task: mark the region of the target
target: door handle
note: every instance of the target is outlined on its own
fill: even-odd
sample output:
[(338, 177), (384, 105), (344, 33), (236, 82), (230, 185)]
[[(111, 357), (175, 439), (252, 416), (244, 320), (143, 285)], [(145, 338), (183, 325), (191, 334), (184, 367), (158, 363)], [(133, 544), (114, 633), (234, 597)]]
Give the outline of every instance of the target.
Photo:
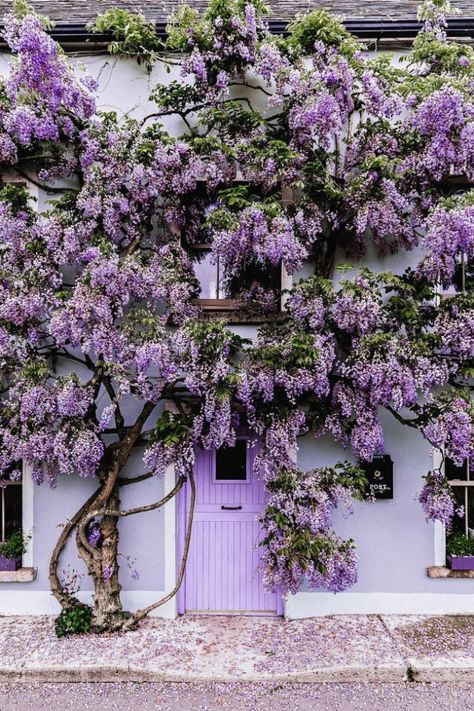
[(229, 506), (221, 505), (221, 510), (241, 510), (242, 508), (242, 506), (241, 505), (235, 506)]

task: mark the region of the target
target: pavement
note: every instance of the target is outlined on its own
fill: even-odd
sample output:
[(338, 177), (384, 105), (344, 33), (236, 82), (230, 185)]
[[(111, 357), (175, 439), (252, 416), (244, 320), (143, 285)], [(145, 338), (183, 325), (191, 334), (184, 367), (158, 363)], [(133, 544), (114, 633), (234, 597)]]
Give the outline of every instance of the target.
[(173, 621), (156, 618), (145, 620), (137, 631), (112, 635), (84, 635), (58, 639), (54, 635), (54, 620), (50, 617), (0, 617), (0, 683), (66, 682), (229, 683), (244, 682), (282, 684), (298, 682), (339, 684), (424, 682), (464, 684), (474, 682), (474, 616), (355, 616), (322, 617), (292, 621), (271, 617), (185, 616)]
[(323, 683), (283, 684), (240, 682), (230, 683), (177, 683), (173, 682), (147, 683), (53, 683), (32, 682), (28, 684), (14, 682), (0, 685), (0, 711), (434, 711), (472, 711), (474, 707), (474, 688), (472, 684), (420, 683), (361, 683), (327, 684)]

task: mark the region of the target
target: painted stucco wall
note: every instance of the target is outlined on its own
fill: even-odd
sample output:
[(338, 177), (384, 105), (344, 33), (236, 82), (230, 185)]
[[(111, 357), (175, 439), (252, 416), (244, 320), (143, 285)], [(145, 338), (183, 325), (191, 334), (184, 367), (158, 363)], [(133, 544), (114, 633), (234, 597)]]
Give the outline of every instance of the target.
[[(360, 555), (359, 581), (350, 592), (342, 596), (314, 593), (297, 597), (288, 605), (292, 615), (341, 611), (363, 611), (360, 595), (364, 593), (369, 611), (379, 612), (377, 601), (383, 599), (395, 611), (403, 611), (403, 595), (415, 593), (463, 596), (463, 606), (469, 603), (467, 596), (474, 589), (472, 580), (433, 580), (426, 577), (426, 566), (434, 564), (434, 526), (426, 523), (417, 496), (421, 487), (421, 477), (432, 465), (432, 456), (427, 445), (415, 432), (403, 427), (387, 414), (384, 418), (387, 451), (394, 461), (394, 500), (354, 505), (354, 514), (348, 518), (336, 513), (336, 530), (340, 535), (354, 538)], [(0, 611), (49, 611), (55, 608), (50, 598), (47, 576), (49, 557), (62, 525), (76, 510), (94, 489), (95, 482), (69, 477), (60, 480), (54, 493), (44, 485), (34, 490), (34, 518), (33, 563), (38, 569), (36, 581), (26, 584), (0, 584)], [(125, 590), (136, 594), (132, 602), (143, 600), (143, 594), (164, 590), (170, 582), (165, 579), (165, 511), (159, 510), (120, 522), (121, 547), (124, 557), (121, 561), (121, 582)], [(99, 81), (99, 108), (141, 118), (154, 109), (148, 100), (151, 88), (158, 80), (167, 82), (179, 76), (175, 67), (168, 75), (159, 64), (150, 76), (133, 61), (99, 56), (79, 58)], [(333, 443), (308, 436), (301, 441), (298, 462), (303, 469), (331, 463), (350, 456)], [(154, 479), (123, 489), (122, 504), (126, 507), (158, 500), (166, 490), (164, 480)], [(418, 259), (417, 252), (381, 259), (369, 251), (364, 263), (374, 269), (390, 269), (400, 271)], [(63, 567), (69, 564), (80, 572), (85, 572), (72, 544), (67, 548)], [(178, 121), (167, 118), (164, 122), (167, 129), (177, 136), (184, 128)], [(127, 567), (127, 555), (139, 573), (139, 580), (132, 580)], [(129, 466), (129, 473), (138, 474), (141, 468), (140, 454)], [(238, 332), (248, 337), (254, 334), (253, 327), (235, 327)], [(414, 611), (422, 612), (429, 599), (421, 596)], [(5, 72), (9, 58), (0, 54), (0, 74)], [(44, 209), (48, 195), (40, 194), (39, 208)], [(85, 592), (91, 588), (86, 575), (81, 586)], [(402, 595), (391, 603), (386, 594)], [(32, 593), (37, 593), (37, 603), (32, 602)], [(174, 545), (171, 535), (167, 545)]]

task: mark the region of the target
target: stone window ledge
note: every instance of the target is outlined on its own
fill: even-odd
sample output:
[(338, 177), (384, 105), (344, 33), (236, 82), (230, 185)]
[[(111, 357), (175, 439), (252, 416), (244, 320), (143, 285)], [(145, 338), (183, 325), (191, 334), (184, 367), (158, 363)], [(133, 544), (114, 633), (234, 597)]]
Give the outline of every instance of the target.
[(4, 583), (17, 582), (22, 583), (31, 582), (35, 580), (37, 575), (37, 568), (33, 567), (22, 567), (15, 571), (0, 571), (0, 583)]
[(426, 569), (427, 576), (431, 578), (451, 578), (474, 579), (474, 570), (451, 570), (450, 568), (443, 566), (431, 566)]

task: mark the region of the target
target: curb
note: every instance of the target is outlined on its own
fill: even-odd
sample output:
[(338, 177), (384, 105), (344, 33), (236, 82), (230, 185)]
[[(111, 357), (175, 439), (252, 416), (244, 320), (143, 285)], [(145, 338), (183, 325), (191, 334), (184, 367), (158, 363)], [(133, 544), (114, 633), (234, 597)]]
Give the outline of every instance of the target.
[(364, 667), (351, 665), (294, 672), (269, 674), (262, 673), (220, 674), (189, 673), (185, 675), (166, 671), (129, 667), (79, 667), (61, 668), (44, 666), (0, 669), (0, 683), (29, 683), (33, 681), (45, 683), (111, 682), (162, 683), (293, 683), (297, 684), (322, 683), (401, 683), (405, 682), (422, 683), (450, 683), (474, 682), (474, 666), (471, 660), (444, 663), (436, 661), (424, 663), (414, 660), (408, 660), (408, 666), (399, 664)]
[[(351, 665), (284, 673), (267, 674), (263, 673), (221, 674), (190, 673), (186, 675), (157, 670), (138, 669), (131, 666), (126, 668), (106, 667), (81, 667), (61, 668), (44, 666), (30, 667), (26, 666), (20, 670), (10, 668), (0, 669), (0, 683), (11, 682), (21, 682), (28, 683), (32, 681), (47, 683), (112, 682), (210, 683), (339, 683), (401, 683), (411, 680), (407, 667), (401, 664), (385, 665), (368, 667)], [(472, 672), (474, 679), (474, 668)]]

